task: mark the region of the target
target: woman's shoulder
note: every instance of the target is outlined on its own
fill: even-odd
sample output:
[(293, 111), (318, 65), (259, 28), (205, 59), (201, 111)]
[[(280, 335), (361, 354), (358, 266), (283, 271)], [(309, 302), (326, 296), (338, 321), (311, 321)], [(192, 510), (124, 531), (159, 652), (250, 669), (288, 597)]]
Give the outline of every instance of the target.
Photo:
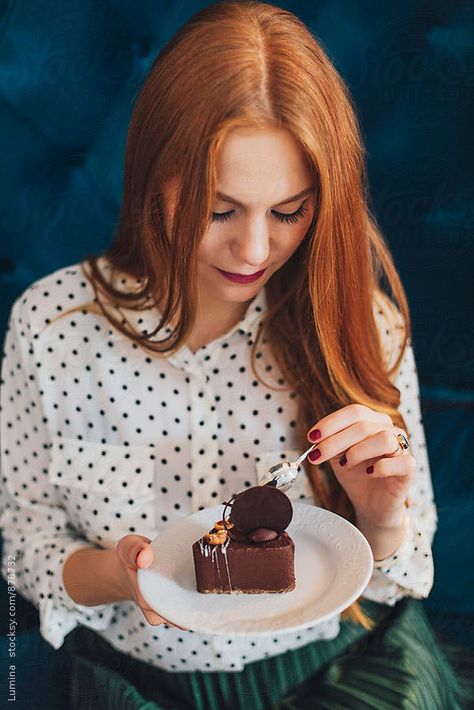
[(405, 341), (406, 324), (400, 311), (394, 302), (390, 299), (388, 295), (379, 289), (376, 289), (373, 295), (373, 314), (385, 359), (385, 363), (388, 370), (392, 368), (400, 354), (403, 348)]
[(16, 298), (11, 308), (11, 318), (16, 320), (18, 324), (28, 329), (33, 337), (38, 337), (56, 317), (70, 308), (91, 302), (94, 295), (90, 284), (84, 275), (80, 262), (62, 267), (31, 282)]
[[(11, 308), (11, 319), (16, 320), (19, 325), (27, 328), (32, 337), (36, 338), (54, 322), (69, 311), (79, 311), (94, 303), (95, 297), (94, 291), (91, 283), (87, 277), (83, 262), (76, 262), (62, 267), (30, 283), (16, 299)], [(115, 283), (127, 284), (127, 289), (131, 280), (122, 273), (112, 272), (109, 262), (101, 255), (97, 260), (97, 266), (106, 279), (110, 273), (110, 279)]]

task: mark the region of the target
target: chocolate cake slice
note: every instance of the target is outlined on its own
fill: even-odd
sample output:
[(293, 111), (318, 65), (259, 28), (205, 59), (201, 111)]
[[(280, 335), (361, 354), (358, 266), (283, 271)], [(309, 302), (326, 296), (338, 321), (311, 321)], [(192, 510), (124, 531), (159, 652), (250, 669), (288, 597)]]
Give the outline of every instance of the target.
[[(285, 530), (291, 521), (293, 513), (291, 501), (285, 493), (271, 486), (256, 486), (239, 493), (225, 504), (223, 516), (206, 535), (194, 542), (192, 546), (197, 590), (202, 593), (280, 593), (295, 589), (294, 558), (294, 542)], [(233, 508), (227, 519), (226, 511), (229, 506)]]

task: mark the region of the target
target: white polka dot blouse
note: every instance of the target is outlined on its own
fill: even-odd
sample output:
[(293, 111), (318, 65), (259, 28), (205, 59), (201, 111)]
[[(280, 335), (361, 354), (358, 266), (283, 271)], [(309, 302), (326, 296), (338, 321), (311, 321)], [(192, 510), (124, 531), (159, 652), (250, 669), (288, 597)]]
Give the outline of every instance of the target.
[[(90, 302), (95, 295), (77, 263), (34, 281), (15, 301), (10, 312), (2, 363), (0, 524), (4, 540), (4, 559), (15, 554), (17, 590), (39, 609), (41, 634), (55, 649), (61, 646), (66, 635), (80, 623), (95, 630), (121, 652), (170, 671), (240, 671), (247, 663), (303, 646), (314, 640), (335, 638), (339, 631), (339, 615), (298, 633), (237, 637), (184, 631), (168, 625), (150, 626), (132, 601), (92, 606), (77, 605), (68, 595), (62, 583), (62, 568), (67, 555), (83, 546), (112, 548), (123, 535), (134, 532), (152, 539), (170, 524), (202, 508), (218, 504), (245, 488), (256, 484), (264, 469), (278, 460), (296, 458), (295, 423), (297, 402), (292, 391), (267, 387), (256, 380), (251, 367), (251, 346), (267, 303), (264, 288), (250, 304), (243, 319), (227, 333), (193, 353), (185, 345), (169, 357), (153, 357), (111, 326), (104, 316), (82, 309), (58, 319), (60, 312)], [(409, 342), (393, 382), (401, 394), (400, 410), (405, 419), (417, 468), (411, 487), (408, 535), (398, 550), (375, 570), (363, 596), (392, 606), (403, 596), (426, 598), (433, 584), (432, 542), (437, 520), (419, 400), (419, 389), (413, 350)], [(398, 353), (390, 347), (392, 331), (402, 326), (377, 297), (374, 301), (374, 312), (389, 364)], [(157, 312), (121, 310), (137, 331), (153, 330), (157, 322)], [(304, 474), (287, 493), (293, 500), (314, 504), (312, 489)], [(267, 375), (283, 382), (265, 342), (258, 352)], [(137, 282), (122, 274), (117, 277), (117, 285), (127, 288)], [(106, 272), (110, 267), (102, 256), (99, 263)]]

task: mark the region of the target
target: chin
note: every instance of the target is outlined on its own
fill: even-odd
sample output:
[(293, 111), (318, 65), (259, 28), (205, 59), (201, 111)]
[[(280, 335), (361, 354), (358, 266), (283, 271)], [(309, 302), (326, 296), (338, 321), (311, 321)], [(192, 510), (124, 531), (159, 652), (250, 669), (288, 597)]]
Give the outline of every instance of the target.
[(256, 296), (263, 287), (265, 282), (260, 283), (254, 283), (243, 285), (230, 285), (223, 288), (213, 289), (213, 294), (214, 298), (224, 301), (236, 303), (248, 301), (249, 300)]

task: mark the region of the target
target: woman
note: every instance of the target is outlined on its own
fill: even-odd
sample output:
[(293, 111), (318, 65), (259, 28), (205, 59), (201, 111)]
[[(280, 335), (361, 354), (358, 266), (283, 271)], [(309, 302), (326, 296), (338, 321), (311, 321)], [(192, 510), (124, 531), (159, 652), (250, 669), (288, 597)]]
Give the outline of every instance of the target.
[[(72, 659), (72, 708), (376, 707), (461, 708), (458, 683), (427, 622), (419, 599), (428, 596), (433, 580), (431, 545), (436, 522), (406, 297), (388, 249), (367, 206), (364, 152), (357, 120), (346, 87), (310, 31), (291, 13), (263, 2), (231, 2), (212, 5), (193, 16), (159, 54), (137, 99), (127, 139), (123, 208), (113, 243), (106, 252), (42, 278), (26, 289), (13, 305), (5, 345), (3, 400), (3, 530), (6, 554), (16, 556), (18, 590), (39, 607), (42, 635), (57, 649), (65, 642)], [(172, 522), (218, 502), (255, 483), (266, 466), (308, 447), (308, 440), (319, 444), (289, 495), (334, 510), (356, 524), (371, 544), (376, 567), (363, 597), (343, 614), (299, 633), (245, 638), (199, 633), (168, 620), (148, 608), (137, 587), (136, 569), (152, 564), (151, 539)], [(400, 433), (410, 442), (408, 450), (399, 445)]]

